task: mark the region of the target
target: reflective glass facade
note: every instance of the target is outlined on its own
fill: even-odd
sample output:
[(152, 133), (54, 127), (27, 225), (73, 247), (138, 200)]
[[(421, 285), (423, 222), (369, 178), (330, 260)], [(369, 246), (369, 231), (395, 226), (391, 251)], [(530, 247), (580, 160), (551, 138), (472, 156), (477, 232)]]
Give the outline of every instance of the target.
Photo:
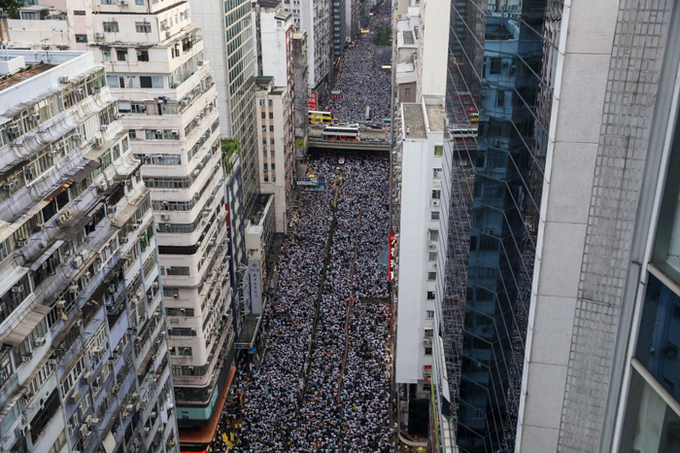
[[(448, 349), (449, 375), (452, 379), (452, 399), (457, 399), (457, 439), (460, 450), (468, 452), (494, 452), (513, 449), (516, 426), (537, 227), (550, 111), (557, 39), (562, 9), (561, 3), (544, 0), (472, 1), (452, 0), (449, 75), (447, 99), (450, 121), (453, 127), (474, 127), (470, 112), (476, 110), (479, 114), (477, 143), (456, 141), (454, 159), (462, 168), (455, 173), (460, 179), (455, 185), (469, 204), (451, 211), (468, 211), (469, 244), (466, 270), (459, 265), (467, 253), (460, 250), (449, 251), (448, 279), (443, 309), (454, 313), (442, 330), (452, 346)], [(455, 310), (464, 304), (464, 313), (457, 316), (462, 323), (462, 349), (456, 350)], [(466, 235), (464, 222), (450, 237)]]

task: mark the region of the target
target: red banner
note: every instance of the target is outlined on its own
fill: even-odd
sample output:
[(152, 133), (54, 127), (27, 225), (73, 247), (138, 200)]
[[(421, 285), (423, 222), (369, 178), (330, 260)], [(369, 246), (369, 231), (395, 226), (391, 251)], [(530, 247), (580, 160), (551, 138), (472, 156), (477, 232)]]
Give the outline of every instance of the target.
[(388, 259), (388, 282), (392, 282), (394, 278), (394, 264), (396, 256), (396, 250), (397, 240), (395, 234), (390, 234), (389, 238)]
[(314, 91), (312, 91), (309, 97), (308, 102), (308, 109), (312, 111), (317, 111), (318, 109), (318, 102), (317, 93)]

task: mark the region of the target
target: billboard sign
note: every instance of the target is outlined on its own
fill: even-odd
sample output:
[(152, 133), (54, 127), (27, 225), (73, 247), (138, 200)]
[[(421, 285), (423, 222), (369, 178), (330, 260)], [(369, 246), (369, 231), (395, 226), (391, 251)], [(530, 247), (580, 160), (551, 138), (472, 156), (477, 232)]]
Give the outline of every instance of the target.
[(308, 102), (308, 109), (312, 111), (317, 111), (318, 109), (318, 96), (316, 92), (312, 91), (309, 97)]

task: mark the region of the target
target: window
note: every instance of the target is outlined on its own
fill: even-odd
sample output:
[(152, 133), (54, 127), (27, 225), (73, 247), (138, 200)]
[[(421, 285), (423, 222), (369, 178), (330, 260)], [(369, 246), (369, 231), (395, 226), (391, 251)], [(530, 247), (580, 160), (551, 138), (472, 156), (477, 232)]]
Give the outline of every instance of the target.
[(160, 76), (140, 76), (140, 88), (163, 88), (163, 78)]
[(424, 355), (428, 356), (432, 355), (432, 347), (425, 347), (424, 350)]
[(276, 182), (276, 177), (274, 174), (271, 178), (272, 183), (273, 182)]
[(273, 132), (274, 130), (274, 126), (272, 125), (269, 126), (269, 131)]
[(271, 107), (273, 106), (273, 100), (269, 99), (268, 102), (268, 106)]
[(434, 156), (443, 156), (443, 145), (435, 145), (434, 150)]
[(147, 50), (138, 50), (137, 53), (137, 60), (139, 61), (143, 61), (148, 62), (149, 60), (149, 54)]
[[(677, 451), (678, 445), (677, 429), (680, 424), (680, 417), (664, 400), (637, 370), (633, 370), (631, 378), (630, 389), (626, 406), (625, 420), (623, 428), (620, 453), (629, 452), (642, 452), (657, 453)], [(634, 445), (638, 449), (630, 449)]]
[(127, 61), (128, 59), (128, 53), (127, 49), (116, 49), (117, 60), (120, 61)]
[(427, 294), (427, 300), (434, 300), (435, 298), (435, 292), (433, 291), (428, 291)]
[(145, 1), (143, 0), (135, 0), (135, 5), (139, 6), (143, 6), (145, 5)]
[(671, 280), (680, 285), (680, 178), (676, 177), (680, 172), (680, 121), (675, 128), (675, 136), (672, 147), (668, 167), (668, 176), (666, 180), (660, 214), (657, 234), (654, 247), (652, 262), (664, 272)]
[(411, 95), (411, 88), (405, 88), (404, 93), (404, 95), (408, 97), (409, 96)]
[(275, 144), (275, 140), (274, 138), (270, 138), (270, 144)]
[(87, 35), (85, 34), (76, 34), (75, 37), (77, 43), (87, 43), (88, 41)]
[(429, 239), (429, 241), (433, 242), (437, 242), (439, 238), (439, 234), (438, 230), (431, 229), (428, 233)]
[(432, 190), (432, 199), (439, 200), (441, 196), (441, 191), (439, 190)]
[(501, 58), (497, 57), (493, 57), (495, 58), (490, 58), (489, 73), (492, 74), (500, 74), (501, 72)]
[(438, 253), (436, 252), (429, 252), (428, 259), (428, 261), (436, 261), (438, 256)]
[(109, 49), (102, 49), (102, 60), (105, 61), (110, 61), (111, 59), (111, 54)]
[(501, 108), (505, 106), (505, 91), (499, 90), (496, 94), (496, 106)]
[(116, 33), (119, 31), (119, 27), (117, 22), (103, 22), (103, 26), (104, 32), (111, 33)]
[(264, 119), (266, 118), (266, 113), (264, 112), (261, 113), (261, 118)]
[(433, 178), (434, 178), (438, 179), (442, 177), (443, 172), (442, 168), (434, 168), (433, 171)]
[(273, 113), (270, 112), (269, 115), (269, 119), (273, 119), (274, 117), (273, 118)]
[(136, 140), (137, 138), (136, 130), (132, 129), (128, 131), (128, 135), (130, 139), (132, 139)]
[(433, 329), (431, 328), (425, 328), (424, 331), (424, 337), (427, 338), (433, 338)]
[(427, 310), (426, 313), (426, 319), (434, 319), (435, 314), (434, 310)]
[(436, 272), (432, 271), (431, 271), (427, 273), (427, 277), (429, 281), (433, 281), (436, 280)]
[(434, 221), (438, 221), (440, 217), (440, 213), (437, 211), (431, 211), (431, 220)]
[(148, 22), (135, 22), (136, 30), (139, 33), (151, 33), (151, 24)]
[(114, 75), (107, 75), (107, 85), (114, 88), (119, 88), (120, 86), (119, 81), (119, 77)]
[(259, 105), (261, 106), (265, 106), (265, 101), (264, 99), (260, 99), (259, 101)]
[(75, 16), (84, 16), (86, 15), (86, 11), (82, 10), (74, 10), (74, 12), (73, 12)]

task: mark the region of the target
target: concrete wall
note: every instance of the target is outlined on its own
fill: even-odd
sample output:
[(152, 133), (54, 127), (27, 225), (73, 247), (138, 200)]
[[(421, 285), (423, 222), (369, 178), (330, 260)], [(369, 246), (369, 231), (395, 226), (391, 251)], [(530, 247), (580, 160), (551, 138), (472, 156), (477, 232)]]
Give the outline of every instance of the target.
[(527, 339), (516, 451), (536, 453), (557, 452), (559, 434), (575, 318), (589, 210), (589, 200), (591, 195), (609, 67), (619, 2), (615, 0), (606, 0), (598, 2), (576, 2), (564, 7), (558, 51), (556, 73), (559, 77), (555, 83), (541, 210)]

